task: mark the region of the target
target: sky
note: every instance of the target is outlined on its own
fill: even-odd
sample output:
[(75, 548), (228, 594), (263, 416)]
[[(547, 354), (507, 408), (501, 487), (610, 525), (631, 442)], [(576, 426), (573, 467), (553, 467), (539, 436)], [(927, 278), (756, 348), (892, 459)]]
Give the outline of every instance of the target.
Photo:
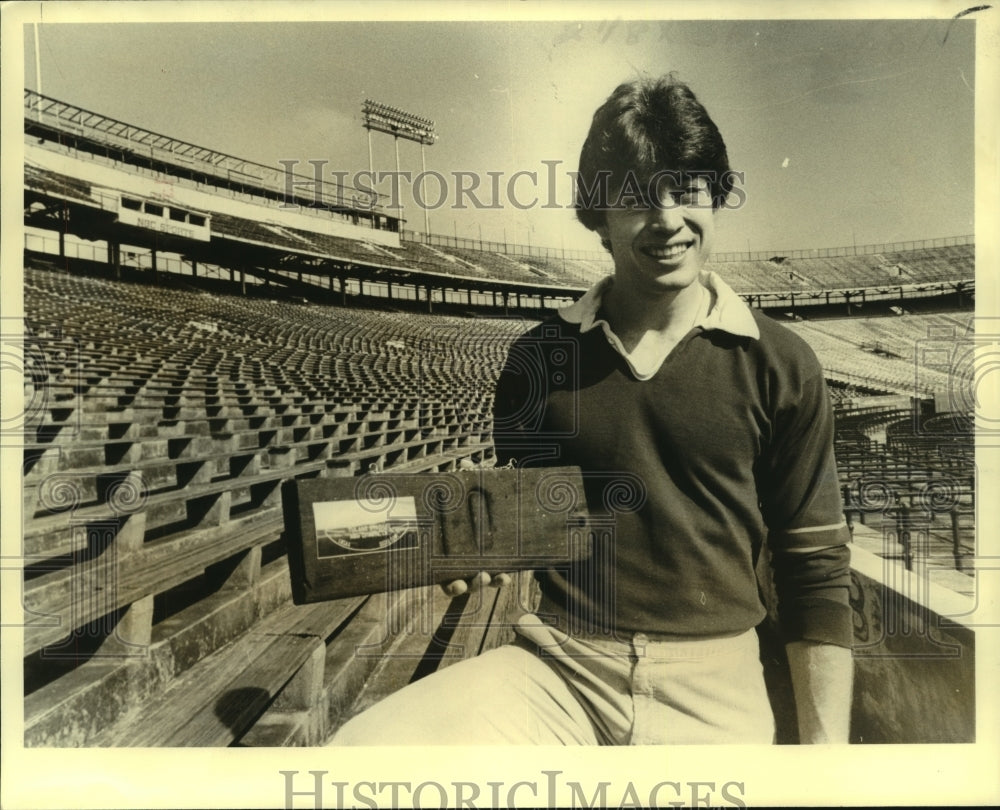
[[(813, 248), (933, 238), (973, 233), (975, 26), (972, 17), (960, 20), (730, 20), (703, 21), (566, 19), (550, 21), (428, 22), (253, 22), (43, 23), (38, 27), (40, 74), (43, 94), (184, 140), (273, 166), (282, 161), (326, 160), (329, 170), (353, 173), (368, 169), (368, 138), (361, 124), (361, 104), (367, 97), (434, 120), (439, 141), (425, 150), (426, 168), (445, 176), (450, 186), (446, 205), (427, 214), (430, 231), (475, 239), (597, 250), (598, 239), (576, 223), (570, 204), (573, 171), (594, 110), (622, 80), (672, 71), (691, 86), (717, 123), (727, 143), (732, 169), (744, 172), (745, 204), (718, 215), (716, 251)], [(454, 172), (472, 172), (484, 179), (478, 197), (491, 204), (487, 172), (501, 172), (504, 185), (518, 170), (537, 172), (537, 183), (522, 175), (514, 189), (516, 201), (494, 209), (456, 208)], [(372, 138), (374, 168), (395, 168), (393, 139), (376, 133)], [(24, 85), (36, 90), (34, 30), (24, 27)], [(399, 141), (400, 169), (420, 173), (422, 156), (417, 143)], [(424, 219), (404, 184), (402, 198), (408, 227), (423, 231)], [(424, 197), (438, 196), (438, 183), (428, 179)]]
[(330, 501), (313, 503), (314, 522), (318, 530), (332, 530), (342, 528), (350, 528), (385, 522), (391, 519), (401, 520), (416, 519), (416, 505), (413, 497), (401, 497), (383, 505), (382, 501), (390, 499), (381, 499), (342, 501)]

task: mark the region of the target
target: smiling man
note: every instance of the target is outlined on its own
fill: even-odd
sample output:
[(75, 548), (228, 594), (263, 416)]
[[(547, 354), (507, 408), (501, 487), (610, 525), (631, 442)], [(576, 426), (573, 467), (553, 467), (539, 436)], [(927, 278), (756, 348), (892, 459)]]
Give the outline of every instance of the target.
[(821, 368), (805, 342), (744, 303), (717, 275), (705, 269), (717, 215), (733, 188), (726, 147), (716, 126), (687, 86), (669, 77), (622, 84), (597, 111), (581, 154), (577, 211), (581, 223), (598, 234), (614, 260), (614, 272), (553, 319), (524, 334), (512, 347), (496, 391), (493, 432), (499, 464), (581, 466), (590, 510), (612, 529), (595, 533), (591, 559), (537, 572), (542, 603), (517, 623), (517, 641), (407, 687), (345, 726), (334, 743), (423, 742), (647, 744), (772, 743), (775, 729), (762, 674), (756, 628), (765, 616), (754, 568), (766, 542), (770, 548), (802, 742), (847, 742), (852, 669), (848, 550), (832, 448), (832, 414)]

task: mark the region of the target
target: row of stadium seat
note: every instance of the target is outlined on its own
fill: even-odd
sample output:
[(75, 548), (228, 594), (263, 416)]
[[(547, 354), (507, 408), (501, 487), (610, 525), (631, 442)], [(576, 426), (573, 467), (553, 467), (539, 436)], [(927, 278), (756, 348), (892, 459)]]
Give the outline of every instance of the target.
[[(878, 531), (882, 540), (871, 550), (889, 558), (904, 557), (908, 568), (913, 566), (915, 556), (930, 580), (967, 595), (974, 594), (975, 513), (976, 503), (975, 468), (971, 428), (954, 413), (916, 423), (912, 409), (888, 406), (853, 410), (836, 409), (835, 453), (848, 521), (857, 521)], [(904, 537), (919, 538), (919, 548), (901, 548)]]
[[(941, 314), (931, 313), (889, 318), (857, 318), (790, 322), (786, 325), (806, 340), (816, 352), (827, 374), (847, 380), (862, 378), (881, 383), (886, 390), (911, 395), (925, 395), (935, 390), (947, 390), (966, 385), (965, 379), (971, 372), (971, 367), (960, 362), (963, 346), (968, 347), (972, 326), (972, 315)], [(942, 349), (946, 351), (947, 362), (942, 361)]]
[(771, 261), (727, 261), (714, 263), (713, 268), (739, 292), (745, 294), (796, 291), (814, 293), (818, 291), (873, 287), (891, 287), (903, 285), (972, 279), (975, 275), (974, 248), (972, 244), (922, 249), (890, 254), (804, 258), (776, 258)]

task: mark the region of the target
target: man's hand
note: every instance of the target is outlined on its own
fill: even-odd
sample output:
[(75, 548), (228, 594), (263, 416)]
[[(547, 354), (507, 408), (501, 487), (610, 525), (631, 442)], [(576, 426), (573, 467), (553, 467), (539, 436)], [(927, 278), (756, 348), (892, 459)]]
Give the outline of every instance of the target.
[(510, 583), (511, 579), (510, 574), (502, 573), (492, 576), (484, 571), (467, 581), (461, 579), (442, 585), (442, 588), (447, 595), (453, 597), (459, 596), (468, 592), (474, 592), (488, 586), (501, 587)]
[(852, 650), (836, 645), (805, 641), (797, 641), (786, 645), (798, 718), (800, 744), (845, 743), (849, 742), (849, 731), (852, 691), (853, 667)]

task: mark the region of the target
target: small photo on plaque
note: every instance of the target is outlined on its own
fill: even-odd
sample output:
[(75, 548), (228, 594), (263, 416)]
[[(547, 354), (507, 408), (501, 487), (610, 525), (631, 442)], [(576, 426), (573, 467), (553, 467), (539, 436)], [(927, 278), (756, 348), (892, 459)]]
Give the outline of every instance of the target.
[(316, 530), (317, 556), (321, 558), (372, 553), (383, 553), (389, 549), (400, 550), (418, 547), (416, 502), (413, 497), (400, 497), (384, 508), (373, 510), (371, 503), (357, 500), (323, 501), (312, 504)]

